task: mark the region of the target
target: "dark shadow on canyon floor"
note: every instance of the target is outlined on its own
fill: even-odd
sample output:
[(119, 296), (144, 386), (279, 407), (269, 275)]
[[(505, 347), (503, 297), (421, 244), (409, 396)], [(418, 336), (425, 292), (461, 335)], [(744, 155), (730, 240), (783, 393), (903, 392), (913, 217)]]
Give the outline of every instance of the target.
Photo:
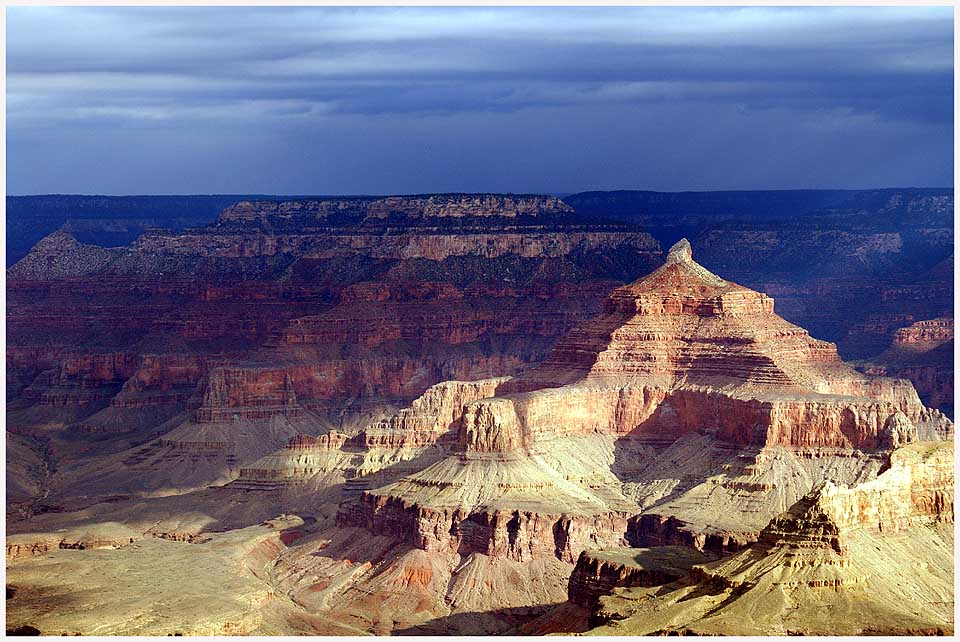
[(574, 612), (566, 602), (524, 607), (512, 607), (479, 612), (466, 612), (453, 614), (417, 625), (394, 630), (391, 635), (404, 636), (441, 635), (499, 635), (522, 634), (573, 633), (587, 631), (587, 613), (577, 608)]

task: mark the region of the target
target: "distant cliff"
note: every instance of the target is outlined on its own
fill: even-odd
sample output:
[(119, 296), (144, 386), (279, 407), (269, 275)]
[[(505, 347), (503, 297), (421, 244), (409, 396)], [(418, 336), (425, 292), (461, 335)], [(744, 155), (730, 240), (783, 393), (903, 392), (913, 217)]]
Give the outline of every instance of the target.
[(368, 222), (379, 224), (393, 219), (407, 224), (427, 220), (435, 224), (444, 224), (434, 219), (465, 219), (497, 217), (510, 219), (525, 218), (539, 218), (541, 222), (550, 222), (551, 218), (572, 214), (574, 209), (555, 196), (500, 194), (434, 194), (428, 195), (373, 197), (347, 197), (280, 201), (274, 200), (242, 201), (224, 210), (217, 221), (218, 226), (255, 224), (277, 227), (301, 228), (319, 225), (327, 226), (347, 223), (354, 224)]
[(62, 228), (81, 242), (105, 247), (126, 245), (132, 242), (147, 229), (155, 227), (179, 229), (207, 224), (214, 221), (222, 209), (244, 198), (256, 198), (251, 196), (231, 195), (155, 196), (37, 195), (33, 196), (8, 196), (6, 200), (7, 210), (7, 267), (11, 266), (26, 255), (36, 243), (54, 231)]

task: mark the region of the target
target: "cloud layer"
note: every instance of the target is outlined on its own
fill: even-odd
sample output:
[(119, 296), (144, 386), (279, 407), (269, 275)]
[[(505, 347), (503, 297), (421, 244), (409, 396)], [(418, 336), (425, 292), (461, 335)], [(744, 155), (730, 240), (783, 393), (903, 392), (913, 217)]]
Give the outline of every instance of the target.
[(219, 192), (370, 193), (464, 190), (569, 191), (596, 188), (675, 189), (948, 185), (952, 183), (953, 55), (951, 8), (520, 8), (16, 7), (8, 9), (8, 188), (10, 192), (155, 193)]

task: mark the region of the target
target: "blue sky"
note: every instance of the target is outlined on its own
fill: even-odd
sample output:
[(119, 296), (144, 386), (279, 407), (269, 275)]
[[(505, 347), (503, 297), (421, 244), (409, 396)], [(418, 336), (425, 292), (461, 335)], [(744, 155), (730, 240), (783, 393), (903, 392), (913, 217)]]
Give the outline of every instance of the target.
[(817, 187), (952, 186), (953, 61), (952, 8), (834, 7), (403, 8), (263, 7), (9, 7), (7, 13), (8, 192), (13, 193), (402, 193), (448, 191), (570, 192), (591, 189), (749, 189)]

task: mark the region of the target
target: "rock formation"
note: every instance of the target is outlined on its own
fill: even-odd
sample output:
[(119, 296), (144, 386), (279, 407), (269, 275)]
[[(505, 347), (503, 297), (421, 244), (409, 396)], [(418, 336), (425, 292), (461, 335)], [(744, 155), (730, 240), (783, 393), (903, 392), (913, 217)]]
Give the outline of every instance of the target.
[(697, 249), (698, 260), (717, 274), (776, 297), (779, 314), (818, 337), (835, 342), (844, 360), (864, 359), (887, 348), (897, 329), (914, 322), (953, 314), (954, 195), (952, 189), (884, 189), (880, 190), (799, 190), (740, 192), (700, 192), (666, 193), (629, 191), (576, 193), (563, 199), (583, 215), (601, 215), (638, 224), (667, 247), (683, 236), (690, 238)]
[(897, 330), (889, 347), (879, 354), (857, 363), (858, 368), (869, 374), (910, 379), (924, 403), (932, 407), (939, 407), (950, 415), (953, 409), (954, 381), (953, 357), (954, 347), (954, 321), (952, 316), (917, 322)]
[(602, 596), (612, 594), (616, 588), (659, 586), (677, 581), (688, 576), (693, 565), (709, 560), (704, 554), (690, 547), (672, 546), (661, 546), (652, 548), (620, 548), (593, 550), (585, 550), (580, 556), (569, 581), (568, 590), (569, 601), (590, 610), (596, 609)]
[[(227, 482), (269, 451), (244, 445), (246, 430), (273, 435), (264, 443), (278, 447), (297, 434), (318, 435), (332, 428), (353, 436), (371, 420), (411, 401), (437, 382), (508, 375), (543, 358), (558, 337), (595, 312), (605, 291), (652, 268), (661, 253), (652, 237), (627, 225), (583, 221), (556, 197), (482, 194), (241, 202), (225, 209), (213, 225), (176, 232), (148, 230), (132, 246), (106, 249), (80, 243), (61, 230), (51, 235), (8, 271), (8, 390), (14, 391), (6, 411), (10, 429), (51, 439), (53, 454), (63, 457), (64, 483), (51, 490), (50, 501), (66, 502), (104, 484), (87, 482), (88, 472), (117, 484), (108, 495), (169, 487), (175, 476), (143, 483), (143, 466), (156, 464), (162, 452), (169, 470), (197, 466), (193, 484)], [(251, 426), (231, 431), (232, 422)]]
[[(407, 407), (392, 415), (370, 424), (354, 435), (334, 431), (315, 437), (300, 434), (291, 438), (285, 447), (242, 468), (238, 479), (227, 488), (263, 491), (276, 491), (296, 496), (299, 503), (316, 502), (321, 498), (311, 493), (320, 493), (328, 488), (343, 485), (342, 496), (354, 497), (364, 490), (382, 485), (405, 474), (422, 468), (440, 458), (443, 452), (440, 444), (454, 434), (465, 405), (477, 399), (493, 396), (507, 378), (468, 382), (449, 381), (434, 385)], [(336, 502), (339, 496), (325, 498)]]
[[(554, 196), (460, 194), (244, 201), (227, 208), (213, 225), (177, 232), (150, 230), (129, 247), (97, 249), (57, 232), (8, 271), (8, 455), (8, 576), (12, 578), (9, 625), (53, 633), (569, 633), (625, 616), (629, 631), (738, 632), (759, 585), (787, 591), (755, 633), (824, 631), (812, 608), (785, 615), (793, 592), (836, 615), (863, 595), (815, 592), (877, 586), (870, 613), (880, 632), (947, 632), (947, 533), (953, 501), (949, 418), (925, 406), (909, 381), (875, 375), (917, 373), (872, 365), (862, 374), (842, 362), (835, 346), (778, 317), (771, 297), (719, 277), (694, 261), (689, 242), (676, 243), (659, 269), (659, 244), (631, 225), (586, 219)], [(894, 269), (905, 239), (864, 237), (815, 234), (818, 243), (859, 243), (849, 253)], [(953, 326), (939, 320), (898, 333), (896, 351), (939, 355)], [(897, 588), (876, 578), (913, 564), (911, 614), (882, 612), (879, 604), (898, 604)], [(774, 256), (786, 233), (766, 246), (762, 238), (733, 236)], [(892, 310), (919, 290), (905, 281), (890, 296)], [(721, 237), (703, 232), (708, 256), (718, 257)], [(82, 597), (53, 611), (48, 608), (51, 594)], [(942, 379), (923, 398), (947, 394)], [(218, 597), (199, 613), (200, 595)], [(928, 556), (909, 542), (937, 548)]]
[(326, 219), (336, 216), (352, 216), (363, 220), (396, 217), (451, 218), (498, 217), (515, 218), (519, 216), (544, 217), (573, 213), (573, 209), (558, 198), (536, 195), (464, 194), (435, 194), (437, 195), (319, 199), (296, 201), (242, 201), (224, 210), (219, 219), (219, 224), (226, 225), (236, 222), (247, 224), (251, 222), (274, 227), (292, 224), (322, 224)]
[(40, 240), (31, 250), (28, 256), (22, 260), (10, 271), (10, 275), (19, 278), (41, 278), (82, 276), (94, 273), (103, 269), (119, 256), (120, 250), (102, 248), (91, 245), (85, 245), (78, 242), (67, 232), (58, 230)]
[[(497, 396), (466, 405), (456, 446), (448, 457), (391, 485), (363, 493), (359, 502), (341, 508), (341, 522), (389, 533), (427, 551), (478, 552), (522, 561), (549, 555), (573, 563), (584, 548), (600, 545), (681, 543), (732, 550), (754, 539), (767, 520), (807, 492), (820, 478), (855, 481), (874, 475), (880, 463), (869, 454), (918, 437), (937, 439), (951, 435), (952, 423), (941, 414), (925, 408), (908, 382), (863, 376), (841, 362), (833, 345), (818, 340), (773, 314), (773, 299), (717, 277), (694, 262), (686, 240), (672, 248), (663, 266), (650, 275), (611, 293), (600, 317), (585, 323), (561, 340), (543, 363), (498, 387)], [(678, 456), (695, 441), (700, 462), (671, 472), (680, 479), (651, 474), (658, 460)]]
[[(953, 634), (953, 522), (954, 466), (952, 442), (918, 442), (892, 452), (888, 469), (874, 480), (850, 488), (828, 483), (822, 484), (768, 524), (757, 543), (728, 558), (696, 567), (684, 579), (651, 589), (617, 590), (613, 596), (601, 598), (594, 617), (609, 622), (590, 633), (609, 635), (674, 634), (780, 635)], [(570, 581), (573, 596), (589, 590), (589, 563)]]

